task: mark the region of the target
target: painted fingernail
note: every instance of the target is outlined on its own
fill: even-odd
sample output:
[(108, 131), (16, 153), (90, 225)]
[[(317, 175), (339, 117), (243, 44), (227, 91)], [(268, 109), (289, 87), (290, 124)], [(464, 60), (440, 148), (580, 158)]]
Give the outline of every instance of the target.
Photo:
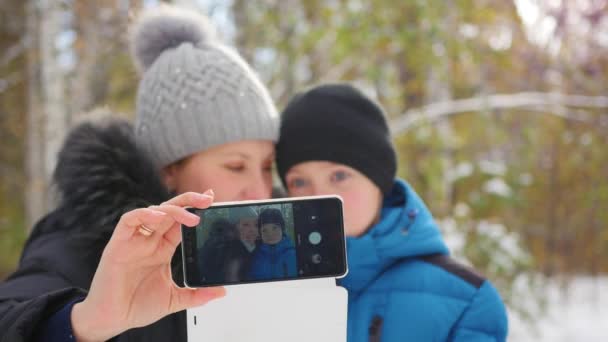
[(207, 200), (213, 198), (213, 196), (206, 193), (202, 193), (204, 194), (197, 194), (197, 197), (201, 200)]

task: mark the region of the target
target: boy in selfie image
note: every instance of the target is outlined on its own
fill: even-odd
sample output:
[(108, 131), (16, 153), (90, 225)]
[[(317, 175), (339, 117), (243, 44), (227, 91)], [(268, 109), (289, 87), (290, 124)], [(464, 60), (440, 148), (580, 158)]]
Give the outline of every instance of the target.
[(261, 240), (261, 242), (254, 254), (251, 266), (250, 277), (251, 280), (271, 279), (292, 277), (296, 277), (296, 255), (293, 243), (286, 233), (285, 228), (285, 222), (280, 210), (272, 208), (266, 208), (260, 214), (258, 220), (258, 224)]
[(507, 320), (505, 308), (499, 294), (489, 281), (452, 259), (431, 214), (419, 196), (405, 181), (396, 178), (397, 161), (385, 116), (381, 108), (353, 87), (343, 84), (330, 84), (316, 87), (293, 98), (283, 112), (280, 136), (276, 155), (279, 174), (290, 196), (338, 194), (343, 198), (349, 274), (338, 283), (348, 290), (348, 341), (504, 341), (507, 334)]

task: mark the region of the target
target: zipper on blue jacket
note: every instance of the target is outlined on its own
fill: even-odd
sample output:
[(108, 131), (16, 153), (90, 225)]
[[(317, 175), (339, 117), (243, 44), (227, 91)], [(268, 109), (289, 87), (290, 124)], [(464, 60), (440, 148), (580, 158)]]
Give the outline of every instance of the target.
[(381, 334), (382, 330), (383, 320), (380, 316), (376, 315), (377, 316), (374, 316), (371, 322), (369, 329), (369, 341), (372, 342), (380, 342), (381, 340)]

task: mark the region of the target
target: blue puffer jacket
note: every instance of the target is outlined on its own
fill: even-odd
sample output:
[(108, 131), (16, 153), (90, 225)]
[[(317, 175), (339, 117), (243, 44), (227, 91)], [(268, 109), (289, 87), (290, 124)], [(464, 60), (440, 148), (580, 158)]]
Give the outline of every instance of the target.
[(398, 179), (389, 197), (385, 198), (380, 222), (361, 237), (347, 239), (349, 274), (339, 282), (348, 290), (349, 297), (348, 318), (348, 341), (505, 341), (507, 333), (507, 318), (505, 308), (499, 294), (489, 282), (472, 271), (450, 259), (448, 250), (430, 213), (420, 198), (408, 184)]
[(255, 279), (266, 279), (277, 278), (294, 277), (297, 275), (296, 270), (296, 255), (294, 246), (290, 239), (284, 234), (282, 239), (277, 245), (260, 244), (254, 252), (250, 272), (250, 278)]

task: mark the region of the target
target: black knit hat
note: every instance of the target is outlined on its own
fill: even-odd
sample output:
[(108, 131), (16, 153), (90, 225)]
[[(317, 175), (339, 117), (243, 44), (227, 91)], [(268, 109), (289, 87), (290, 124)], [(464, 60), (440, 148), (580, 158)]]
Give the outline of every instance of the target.
[(275, 224), (280, 226), (283, 232), (285, 229), (285, 222), (282, 213), (279, 209), (271, 208), (263, 209), (258, 218), (258, 228), (261, 229), (263, 224)]
[(285, 177), (290, 168), (299, 163), (309, 161), (329, 161), (347, 165), (361, 172), (380, 188), (385, 196), (392, 188), (396, 172), (396, 156), (383, 109), (352, 86), (345, 84), (328, 84), (315, 87), (303, 93), (297, 94), (288, 104), (282, 115), (280, 137), (277, 146), (277, 160), (278, 172), (285, 186)]

